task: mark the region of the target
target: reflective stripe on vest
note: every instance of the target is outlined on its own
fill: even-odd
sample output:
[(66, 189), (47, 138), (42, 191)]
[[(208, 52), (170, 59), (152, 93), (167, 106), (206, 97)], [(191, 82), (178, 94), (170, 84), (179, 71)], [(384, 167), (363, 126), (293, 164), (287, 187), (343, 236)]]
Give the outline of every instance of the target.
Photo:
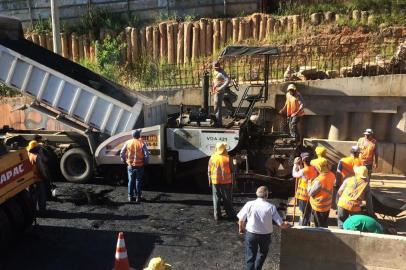
[(142, 140), (138, 139), (132, 139), (127, 142), (127, 149), (126, 153), (127, 157), (127, 164), (130, 166), (136, 167), (140, 167), (144, 165), (144, 161), (143, 144)]
[(358, 142), (358, 145), (360, 149), (360, 158), (362, 161), (364, 166), (365, 165), (369, 165), (373, 163), (373, 159), (375, 152), (376, 145), (376, 141), (375, 139), (367, 140), (367, 139), (363, 137), (364, 138), (360, 138)]
[(354, 170), (352, 169), (356, 166), (361, 166), (363, 165), (361, 160), (352, 156), (347, 156), (349, 157), (345, 157), (340, 160), (341, 162), (342, 167), (341, 174), (343, 177), (343, 179), (347, 178), (354, 175)]
[(299, 96), (292, 96), (292, 95), (288, 93), (286, 96), (286, 102), (287, 116), (291, 116), (295, 112), (297, 116), (303, 116), (304, 114), (304, 112), (303, 107), (299, 112), (300, 104)]
[(37, 166), (37, 154), (36, 154), (29, 152), (28, 153), (29, 160), (32, 165), (33, 171), (33, 175), (35, 180), (39, 180), (40, 178), (40, 177)]
[(209, 169), (211, 181), (212, 184), (228, 184), (232, 183), (232, 176), (230, 167), (230, 163), (229, 156), (227, 155), (221, 155), (216, 154), (212, 155), (209, 161)]
[(316, 169), (312, 166), (307, 166), (303, 168), (303, 174), (305, 176), (299, 179), (297, 190), (296, 193), (296, 198), (304, 201), (308, 201), (309, 199), (309, 197), (307, 189), (307, 183), (309, 180), (313, 180), (316, 176), (317, 178), (317, 173)]
[(320, 212), (325, 212), (330, 210), (332, 202), (333, 188), (334, 183), (335, 179), (335, 175), (330, 171), (329, 172), (320, 174), (315, 180), (317, 180), (320, 182), (321, 188), (318, 194), (317, 193), (314, 197), (310, 197), (310, 202), (313, 210)]
[(367, 182), (360, 178), (352, 177), (348, 179), (345, 188), (337, 203), (338, 206), (347, 210), (351, 212), (359, 212), (361, 211), (362, 195), (367, 185)]

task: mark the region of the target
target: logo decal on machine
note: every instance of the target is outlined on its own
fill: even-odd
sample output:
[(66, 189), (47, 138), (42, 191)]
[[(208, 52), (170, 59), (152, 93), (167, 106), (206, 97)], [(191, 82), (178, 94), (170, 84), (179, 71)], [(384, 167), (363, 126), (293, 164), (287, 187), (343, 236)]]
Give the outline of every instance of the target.
[(23, 161), (25, 162), (20, 163), (13, 167), (5, 171), (0, 172), (0, 188), (16, 180), (20, 177), (29, 172), (29, 167), (30, 169), (31, 165), (28, 160)]

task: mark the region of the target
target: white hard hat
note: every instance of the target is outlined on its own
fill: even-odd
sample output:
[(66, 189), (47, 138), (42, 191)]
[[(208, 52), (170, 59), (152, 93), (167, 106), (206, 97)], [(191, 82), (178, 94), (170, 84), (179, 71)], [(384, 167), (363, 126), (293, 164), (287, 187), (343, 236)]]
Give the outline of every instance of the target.
[(288, 92), (290, 90), (297, 90), (297, 86), (296, 88), (295, 84), (289, 84), (287, 88)]
[(365, 130), (364, 135), (369, 135), (373, 134), (373, 130), (369, 128)]

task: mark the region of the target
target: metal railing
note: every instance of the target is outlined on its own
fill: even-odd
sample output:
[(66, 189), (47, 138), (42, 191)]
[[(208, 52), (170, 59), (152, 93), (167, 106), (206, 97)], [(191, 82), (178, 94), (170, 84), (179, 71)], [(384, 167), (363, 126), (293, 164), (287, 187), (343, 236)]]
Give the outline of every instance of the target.
[[(393, 57), (400, 45), (393, 43), (375, 44), (371, 45), (351, 43), (353, 44), (325, 45), (306, 45), (280, 46), (280, 55), (270, 57), (269, 70), (269, 81), (273, 82), (284, 81), (286, 70), (290, 67), (293, 75), (287, 79), (292, 80), (311, 80), (344, 77), (373, 76), (387, 74), (395, 74), (406, 73), (405, 62), (401, 62)], [(152, 80), (135, 82), (132, 88), (143, 90), (172, 89), (200, 87), (204, 70), (211, 70), (211, 60), (200, 60), (190, 64), (174, 65), (162, 65), (156, 64)], [(256, 84), (264, 81), (264, 57), (253, 57), (229, 58), (223, 60), (222, 64), (226, 72), (239, 83), (243, 82)]]

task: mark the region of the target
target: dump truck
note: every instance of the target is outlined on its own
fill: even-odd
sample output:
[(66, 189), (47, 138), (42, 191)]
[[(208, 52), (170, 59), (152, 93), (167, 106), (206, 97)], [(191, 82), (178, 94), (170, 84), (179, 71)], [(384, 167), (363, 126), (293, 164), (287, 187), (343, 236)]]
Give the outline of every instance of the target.
[(35, 218), (35, 213), (34, 204), (27, 189), (34, 184), (34, 175), (32, 166), (29, 160), (27, 151), (25, 149), (13, 150), (9, 151), (5, 145), (0, 140), (0, 251), (4, 251), (8, 246), (13, 238), (18, 236), (25, 230), (32, 225)]
[[(16, 130), (3, 129), (0, 133), (6, 133), (5, 138), (7, 145), (25, 145), (36, 136), (40, 135), (54, 151), (60, 161), (60, 170), (64, 178), (73, 182), (86, 182), (96, 174), (101, 175), (108, 179), (124, 178), (125, 173), (124, 166), (119, 156), (120, 149), (127, 140), (131, 138), (131, 129), (142, 128), (142, 138), (147, 144), (151, 154), (150, 167), (159, 166), (161, 173), (166, 177), (155, 177), (170, 179), (175, 175), (188, 171), (193, 175), (207, 170), (207, 161), (217, 142), (226, 142), (228, 151), (232, 153), (240, 163), (244, 173), (237, 175), (237, 179), (274, 182), (278, 185), (292, 187), (292, 181), (284, 181), (290, 177), (274, 178), (276, 172), (267, 172), (262, 168), (266, 160), (271, 158), (278, 164), (286, 164), (286, 160), (292, 161), (297, 151), (297, 146), (287, 133), (265, 131), (261, 124), (251, 120), (256, 103), (266, 99), (268, 95), (268, 83), (269, 63), (271, 56), (279, 54), (279, 50), (274, 47), (262, 47), (230, 46), (223, 51), (221, 57), (252, 56), (264, 57), (264, 79), (261, 83), (253, 84), (246, 88), (234, 113), (225, 122), (225, 127), (214, 127), (208, 104), (209, 96), (209, 81), (207, 72), (202, 81), (202, 93), (204, 101), (200, 110), (185, 110), (181, 105), (178, 114), (168, 117), (166, 99), (156, 100), (147, 97), (135, 91), (131, 91), (106, 79), (82, 66), (60, 56), (25, 39), (22, 34), (21, 23), (14, 18), (2, 17), (0, 21), (0, 82), (31, 98), (34, 102), (20, 109), (32, 108), (62, 123), (68, 127), (66, 131)], [(207, 180), (199, 180), (195, 184), (207, 186)], [(194, 182), (198, 177), (190, 177)]]

